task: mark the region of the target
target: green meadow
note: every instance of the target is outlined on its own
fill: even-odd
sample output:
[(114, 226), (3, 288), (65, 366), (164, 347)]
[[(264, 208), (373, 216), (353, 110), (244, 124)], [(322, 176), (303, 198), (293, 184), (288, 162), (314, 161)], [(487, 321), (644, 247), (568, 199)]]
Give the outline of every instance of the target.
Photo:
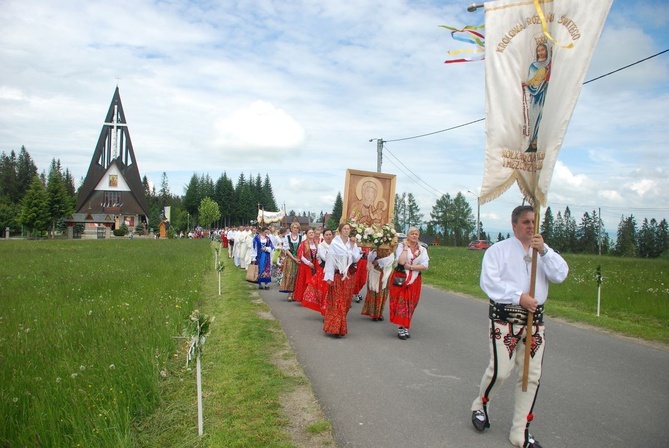
[[(669, 344), (669, 259), (645, 259), (590, 255), (562, 254), (570, 268), (569, 277), (561, 284), (551, 284), (546, 309), (547, 315), (564, 319), (569, 321), (589, 324), (629, 336)], [(429, 249), (430, 259), (430, 269), (425, 272), (425, 282), (447, 290), (464, 293), (486, 299), (478, 285), (483, 251), (472, 251), (462, 248), (434, 247)], [(598, 265), (602, 274), (600, 316), (596, 316), (598, 291), (597, 270)]]
[[(294, 357), (288, 350), (279, 323), (262, 316), (269, 311), (263, 301), (252, 298), (253, 286), (243, 281), (243, 273), (224, 256), (220, 297), (218, 291), (214, 246), (207, 240), (113, 239), (101, 240), (0, 241), (0, 401), (0, 446), (143, 447), (296, 446), (283, 401), (287, 393), (308, 385), (307, 379), (276, 367)], [(552, 285), (547, 311), (548, 315), (598, 326), (631, 336), (667, 343), (669, 339), (669, 261), (566, 255), (571, 275), (562, 285)], [(484, 299), (477, 285), (483, 252), (434, 246), (430, 251), (430, 269), (425, 272), (425, 283)], [(198, 437), (194, 368), (186, 366), (187, 341), (184, 332), (190, 312), (195, 309), (216, 317), (203, 354), (205, 437)], [(323, 438), (316, 446), (331, 445), (330, 425), (317, 414), (304, 437)], [(601, 316), (596, 316), (597, 292), (596, 269), (599, 264), (603, 274)]]

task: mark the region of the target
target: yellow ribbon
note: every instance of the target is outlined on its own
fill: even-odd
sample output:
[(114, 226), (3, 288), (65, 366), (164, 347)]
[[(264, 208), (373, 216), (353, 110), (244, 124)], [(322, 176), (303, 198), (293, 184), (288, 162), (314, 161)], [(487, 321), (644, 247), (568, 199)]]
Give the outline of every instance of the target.
[(561, 47), (566, 49), (573, 48), (573, 42), (566, 46), (561, 46), (558, 41), (554, 38), (552, 36), (548, 30), (546, 19), (542, 9), (540, 5), (540, 0), (533, 0), (534, 5), (538, 15), (539, 15), (542, 25), (543, 34), (550, 40), (555, 44)]

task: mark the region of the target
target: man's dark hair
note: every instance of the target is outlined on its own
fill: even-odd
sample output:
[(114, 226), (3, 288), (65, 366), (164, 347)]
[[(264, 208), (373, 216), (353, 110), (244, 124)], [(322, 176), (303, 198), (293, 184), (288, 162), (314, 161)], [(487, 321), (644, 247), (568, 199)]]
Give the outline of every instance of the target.
[(533, 207), (529, 205), (522, 205), (524, 206), (519, 206), (514, 209), (511, 216), (512, 220), (512, 223), (517, 223), (519, 218), (524, 214), (528, 212), (532, 212), (534, 213), (535, 211)]

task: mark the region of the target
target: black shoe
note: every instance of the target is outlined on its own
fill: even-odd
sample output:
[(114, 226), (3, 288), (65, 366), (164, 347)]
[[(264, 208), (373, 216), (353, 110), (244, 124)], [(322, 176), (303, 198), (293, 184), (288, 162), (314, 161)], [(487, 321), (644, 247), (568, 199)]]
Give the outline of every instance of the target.
[(408, 328), (407, 330), (405, 327), (404, 332), (406, 339), (409, 339), (411, 337)]
[(483, 410), (472, 411), (472, 422), (474, 427), (477, 431), (481, 432), (490, 427), (490, 425)]
[(355, 301), (356, 303), (360, 303), (362, 300), (362, 296), (360, 295), (356, 295), (355, 297)]
[(384, 317), (382, 316), (379, 317), (375, 320), (380, 321), (384, 321)]
[(524, 448), (542, 448), (540, 444), (536, 441), (532, 435), (528, 435), (528, 442), (525, 443), (523, 447)]

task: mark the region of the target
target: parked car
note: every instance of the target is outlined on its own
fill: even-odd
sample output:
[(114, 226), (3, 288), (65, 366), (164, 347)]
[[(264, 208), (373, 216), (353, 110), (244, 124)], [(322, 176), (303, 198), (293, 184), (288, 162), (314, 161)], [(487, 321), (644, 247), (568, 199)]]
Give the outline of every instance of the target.
[(488, 240), (474, 240), (469, 243), (468, 248), (468, 249), (473, 250), (485, 250), (494, 244), (492, 242)]

